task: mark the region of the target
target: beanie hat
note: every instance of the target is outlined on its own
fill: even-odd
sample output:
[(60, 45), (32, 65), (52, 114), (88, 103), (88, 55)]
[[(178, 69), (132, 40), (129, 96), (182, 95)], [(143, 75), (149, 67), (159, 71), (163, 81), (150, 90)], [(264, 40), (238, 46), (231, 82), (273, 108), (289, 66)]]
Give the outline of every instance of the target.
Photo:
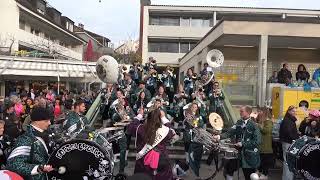
[(48, 109), (41, 107), (37, 107), (33, 109), (30, 116), (31, 117), (31, 121), (36, 121), (49, 120), (50, 118), (50, 114), (48, 110)]

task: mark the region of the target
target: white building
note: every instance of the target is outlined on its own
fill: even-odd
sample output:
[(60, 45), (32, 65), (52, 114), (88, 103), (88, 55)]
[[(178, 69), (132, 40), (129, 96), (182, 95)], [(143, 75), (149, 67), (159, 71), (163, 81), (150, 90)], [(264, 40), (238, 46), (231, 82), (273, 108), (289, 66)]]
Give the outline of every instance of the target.
[(35, 50), (59, 57), (65, 59), (82, 60), (83, 48), (84, 40), (76, 36), (73, 31), (73, 21), (66, 17), (61, 15), (59, 11), (50, 6), (43, 0), (6, 0), (0, 2), (0, 7), (1, 25), (0, 32), (2, 44), (1, 46), (9, 46), (11, 42), (10, 39), (14, 39), (14, 43), (11, 50), (11, 53), (19, 54), (19, 51), (25, 51), (29, 52)]
[(179, 67), (179, 82), (183, 83), (183, 78), (188, 68), (193, 68), (197, 74), (202, 69), (205, 62), (207, 53), (212, 49), (218, 49), (222, 51), (225, 57), (225, 61), (222, 67), (215, 70), (217, 77), (222, 79), (223, 85), (230, 96), (231, 101), (235, 104), (242, 104), (263, 105), (266, 95), (266, 81), (273, 71), (279, 71), (283, 62), (288, 62), (293, 75), (295, 74), (298, 64), (304, 63), (312, 75), (314, 69), (319, 67), (318, 42), (319, 33), (320, 11), (316, 10), (268, 8), (238, 7), (192, 6), (152, 5), (149, 0), (141, 0), (141, 11), (140, 48), (144, 62), (146, 62), (150, 56), (156, 58), (159, 65), (165, 65), (169, 64)]
[(85, 87), (99, 81), (95, 74), (95, 63), (82, 63), (84, 48), (87, 42), (83, 39), (75, 34), (75, 29), (74, 22), (67, 17), (61, 15), (59, 11), (52, 7), (44, 0), (0, 0), (0, 14), (1, 18), (0, 25), (0, 95), (8, 95), (10, 91), (15, 91), (19, 89), (28, 89), (33, 88), (35, 89), (52, 88), (56, 91), (60, 89), (85, 89)]

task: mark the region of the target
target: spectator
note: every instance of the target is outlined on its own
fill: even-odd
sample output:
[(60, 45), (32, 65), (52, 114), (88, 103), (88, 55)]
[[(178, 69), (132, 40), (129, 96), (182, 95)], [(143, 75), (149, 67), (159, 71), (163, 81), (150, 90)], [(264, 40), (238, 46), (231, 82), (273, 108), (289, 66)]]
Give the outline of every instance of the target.
[(287, 85), (291, 83), (292, 76), (291, 71), (287, 68), (289, 68), (288, 63), (284, 63), (283, 66), (283, 67), (278, 73), (278, 83), (285, 84)]
[(318, 135), (320, 130), (320, 125), (319, 121), (320, 113), (318, 110), (313, 110), (309, 112), (309, 116), (306, 118), (300, 123), (299, 130), (302, 135), (306, 135), (310, 137), (314, 137)]
[(5, 112), (4, 117), (5, 125), (5, 129), (4, 133), (10, 137), (11, 139), (15, 139), (20, 135), (22, 131), (19, 119), (16, 116), (14, 112), (14, 109), (15, 105), (13, 102), (9, 101), (5, 104)]
[(273, 164), (273, 159), (272, 138), (272, 134), (273, 124), (269, 110), (265, 107), (262, 108), (258, 110), (257, 122), (262, 136), (261, 137), (261, 143), (259, 148), (260, 152), (260, 157), (261, 161), (260, 165), (259, 170), (261, 174), (260, 179), (263, 180), (268, 179), (268, 172), (269, 168), (271, 168)]
[(54, 117), (56, 118), (62, 114), (64, 110), (64, 108), (60, 99), (61, 98), (57, 98), (55, 99), (54, 110)]
[(277, 71), (273, 71), (273, 74), (272, 75), (267, 82), (268, 83), (278, 83)]
[(310, 75), (308, 71), (307, 73), (306, 67), (302, 64), (299, 65), (297, 70), (298, 70), (296, 74), (296, 80), (299, 81), (303, 81), (308, 82), (308, 81), (310, 77)]
[(35, 98), (36, 97), (33, 89), (30, 89), (29, 96), (33, 101)]
[(9, 152), (8, 150), (11, 144), (11, 142), (9, 136), (5, 135), (4, 132), (5, 121), (1, 120), (0, 121), (0, 169), (4, 169), (5, 163), (6, 165), (6, 160), (9, 154), (7, 153)]
[(11, 96), (10, 99), (10, 101), (14, 103), (14, 110), (15, 114), (19, 119), (23, 113), (24, 115), (24, 109), (20, 99), (16, 96)]
[(287, 111), (285, 115), (283, 120), (280, 125), (280, 133), (279, 135), (281, 143), (282, 141), (283, 159), (284, 159), (283, 164), (283, 171), (282, 180), (293, 180), (293, 178), (294, 174), (291, 172), (289, 170), (286, 157), (286, 152), (290, 146), (293, 140), (295, 140), (299, 138), (299, 136), (295, 122), (297, 121), (296, 114), (296, 107), (292, 106), (290, 106)]
[(33, 106), (33, 100), (30, 98), (29, 97), (26, 101), (25, 109), (25, 113), (28, 114), (30, 114), (32, 110)]

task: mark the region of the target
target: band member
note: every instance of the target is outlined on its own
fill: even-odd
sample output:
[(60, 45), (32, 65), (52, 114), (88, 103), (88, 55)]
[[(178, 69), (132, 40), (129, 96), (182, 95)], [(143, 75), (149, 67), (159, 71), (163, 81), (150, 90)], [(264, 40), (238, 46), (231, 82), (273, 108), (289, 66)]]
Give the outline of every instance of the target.
[(143, 68), (140, 63), (139, 65), (136, 61), (135, 63), (134, 61), (133, 66), (130, 67), (129, 73), (134, 81), (136, 83), (134, 84), (138, 84), (142, 79)]
[(203, 88), (200, 88), (192, 94), (192, 99), (194, 103), (195, 101), (198, 105), (199, 110), (199, 114), (201, 117), (204, 123), (204, 127), (206, 127), (208, 113), (207, 110), (207, 106), (205, 102), (206, 102), (206, 96)]
[(184, 136), (185, 149), (187, 157), (187, 161), (192, 169), (196, 176), (200, 176), (199, 175), (200, 164), (203, 152), (203, 145), (199, 143), (193, 141), (193, 139), (195, 135), (193, 132), (193, 128), (201, 128), (205, 125), (204, 124), (203, 120), (199, 113), (198, 103), (192, 103), (189, 107), (189, 108), (185, 113), (185, 118), (184, 122), (185, 128)]
[(153, 57), (149, 57), (148, 64), (147, 62), (144, 68), (146, 72), (149, 72), (151, 68), (152, 69), (153, 69), (157, 71), (158, 68), (157, 67), (156, 61)]
[(112, 120), (115, 124), (115, 122), (128, 121), (134, 117), (134, 114), (131, 108), (127, 102), (123, 97), (120, 97), (118, 100), (117, 104), (116, 104), (112, 107), (113, 109), (112, 114)]
[(71, 111), (68, 115), (67, 113), (66, 119), (63, 124), (63, 128), (71, 137), (73, 136), (77, 136), (78, 133), (85, 128), (85, 126), (89, 123), (85, 116), (83, 116), (83, 112), (84, 113), (86, 109), (85, 104), (83, 100), (77, 100), (74, 104), (74, 111)]
[(209, 112), (214, 112), (218, 114), (224, 119), (223, 106), (224, 95), (219, 87), (219, 82), (214, 82), (213, 85), (212, 90), (209, 94), (209, 102), (210, 100)]
[(120, 87), (123, 91), (124, 92), (124, 96), (127, 98), (131, 98), (130, 97), (133, 92), (133, 88), (134, 89), (136, 88), (136, 84), (135, 83), (132, 79), (130, 74), (129, 73), (125, 73), (124, 79), (121, 82)]
[[(245, 180), (250, 180), (250, 175), (256, 171), (260, 164), (260, 157), (258, 148), (261, 142), (261, 134), (259, 129), (255, 123), (251, 118), (250, 115), (252, 111), (251, 107), (247, 106), (242, 106), (240, 109), (240, 115), (241, 119), (237, 121), (235, 125), (226, 133), (222, 134), (222, 138), (231, 138), (235, 145), (239, 150), (239, 154), (241, 163), (240, 164), (244, 174)], [(232, 159), (226, 161), (224, 169), (224, 174), (227, 180), (232, 180), (234, 171), (238, 169), (238, 159)]]
[(18, 137), (13, 150), (8, 158), (7, 165), (7, 169), (17, 173), (25, 179), (42, 180), (47, 180), (46, 173), (50, 172), (54, 170), (51, 165), (46, 164), (48, 160), (49, 156), (48, 151), (49, 146), (48, 145), (49, 137), (46, 131), (51, 123), (50, 122), (50, 116), (48, 110), (44, 108), (38, 107), (31, 112), (31, 119), (32, 121), (30, 126), (28, 126), (27, 131), (23, 135)]
[(167, 93), (166, 95), (165, 90), (163, 86), (159, 86), (158, 91), (155, 97), (157, 99), (161, 99), (162, 106), (164, 110), (167, 110), (170, 103), (169, 104), (169, 99)]
[(145, 93), (145, 98), (148, 103), (150, 101), (152, 97), (150, 92), (149, 90), (145, 88), (145, 83), (142, 81), (140, 81), (138, 88), (137, 88), (130, 98), (131, 103), (134, 104), (138, 99), (139, 95), (143, 90)]
[(158, 85), (158, 74), (156, 70), (152, 67), (151, 66), (148, 74), (147, 74), (145, 78), (146, 82), (146, 87), (150, 92), (152, 97), (154, 96)]
[(139, 95), (138, 99), (134, 105), (133, 108), (134, 112), (137, 113), (140, 108), (141, 108), (145, 109), (148, 102), (146, 98), (146, 95), (144, 91), (141, 91)]
[(129, 133), (136, 136), (136, 143), (137, 154), (135, 168), (134, 173), (144, 173), (149, 175), (155, 180), (162, 180), (166, 179), (170, 180), (174, 178), (173, 177), (171, 166), (169, 159), (168, 152), (166, 146), (171, 139), (174, 135), (174, 132), (168, 128), (169, 124), (163, 124), (161, 119), (165, 117), (165, 114), (160, 112), (162, 111), (158, 109), (156, 109), (148, 113), (146, 122), (144, 124), (140, 124), (140, 121), (134, 120), (128, 127)]
[(193, 76), (195, 75), (193, 72), (192, 68), (189, 68), (187, 72), (187, 76), (185, 76), (184, 81), (184, 89), (187, 94), (191, 97), (191, 96), (194, 91), (195, 86), (195, 82), (197, 77)]
[(178, 88), (177, 94), (174, 95), (173, 104), (174, 104), (173, 109), (175, 113), (175, 121), (178, 123), (182, 123), (184, 117), (183, 112), (183, 108), (187, 103), (188, 98), (189, 98), (188, 94), (186, 94), (182, 85), (180, 84)]
[(175, 73), (174, 75), (173, 72), (173, 68), (172, 68), (169, 66), (167, 66), (165, 71), (163, 72), (161, 80), (163, 84), (164, 88), (165, 86), (165, 91), (167, 94), (169, 98), (169, 102), (171, 103), (173, 102), (174, 90), (174, 82), (176, 79)]
[(110, 118), (109, 115), (110, 106), (112, 102), (112, 101), (116, 99), (116, 89), (113, 84), (109, 83), (107, 85), (106, 83), (106, 88), (103, 88), (101, 92), (101, 96), (103, 103), (101, 105), (101, 110), (102, 118), (100, 119), (104, 120)]

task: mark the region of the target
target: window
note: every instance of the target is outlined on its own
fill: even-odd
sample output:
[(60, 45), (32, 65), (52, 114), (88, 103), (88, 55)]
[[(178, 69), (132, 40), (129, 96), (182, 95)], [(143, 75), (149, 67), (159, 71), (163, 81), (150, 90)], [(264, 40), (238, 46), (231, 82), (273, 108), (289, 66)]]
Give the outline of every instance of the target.
[(50, 40), (50, 36), (46, 33), (44, 33), (44, 35), (45, 39), (46, 39)]
[(150, 42), (149, 45), (149, 52), (162, 52), (175, 53), (179, 53), (179, 43), (177, 42)]
[(179, 26), (180, 24), (180, 18), (178, 17), (161, 17), (151, 16), (150, 19), (149, 24), (152, 25), (169, 26)]
[(32, 27), (31, 26), (30, 32), (33, 34), (35, 34), (35, 29)]
[(159, 17), (150, 17), (149, 24), (152, 25), (159, 25), (160, 24), (159, 21)]
[(212, 25), (211, 21), (212, 23), (211, 19), (204, 19), (203, 22), (203, 27), (208, 27), (212, 26)]
[(203, 20), (200, 18), (192, 18), (191, 22), (191, 26), (194, 27), (202, 27)]
[(23, 30), (25, 30), (25, 25), (26, 25), (25, 21), (21, 20), (19, 22), (19, 28)]
[(180, 53), (185, 53), (189, 52), (189, 42), (181, 42), (180, 45)]
[(190, 42), (190, 50), (191, 50), (196, 46), (196, 42)]
[(39, 30), (35, 30), (34, 33), (37, 37), (38, 36), (40, 35), (40, 31)]
[(180, 25), (183, 26), (190, 26), (190, 17), (181, 17), (180, 21)]

